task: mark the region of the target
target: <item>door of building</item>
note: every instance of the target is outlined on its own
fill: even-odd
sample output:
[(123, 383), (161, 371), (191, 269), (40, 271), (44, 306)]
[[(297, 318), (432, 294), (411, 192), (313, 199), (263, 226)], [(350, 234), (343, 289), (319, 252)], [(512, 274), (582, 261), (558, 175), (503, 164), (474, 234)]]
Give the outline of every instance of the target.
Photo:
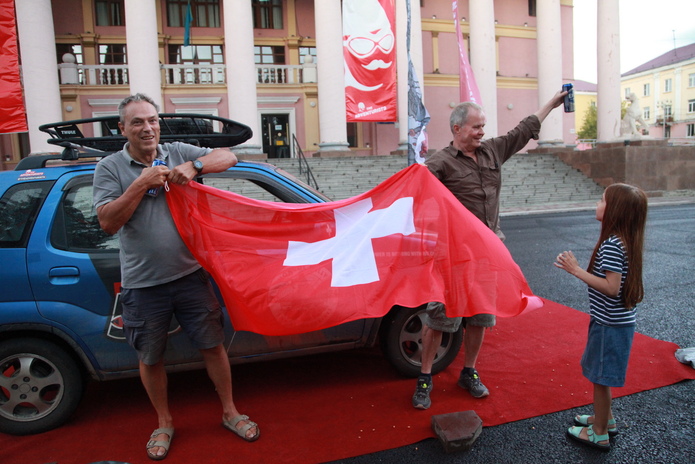
[(261, 114), (263, 152), (267, 154), (269, 158), (287, 158), (291, 157), (291, 151), (289, 127), (289, 113), (279, 113), (275, 114)]

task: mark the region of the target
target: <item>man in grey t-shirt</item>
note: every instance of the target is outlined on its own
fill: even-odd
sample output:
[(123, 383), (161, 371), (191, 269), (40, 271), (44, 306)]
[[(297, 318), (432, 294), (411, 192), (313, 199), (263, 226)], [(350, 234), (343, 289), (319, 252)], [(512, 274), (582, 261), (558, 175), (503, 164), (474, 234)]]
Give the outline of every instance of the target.
[(223, 315), (207, 274), (185, 246), (174, 224), (162, 188), (166, 182), (185, 184), (201, 173), (224, 171), (237, 163), (237, 157), (228, 149), (209, 149), (181, 143), (159, 144), (160, 131), (157, 105), (147, 95), (137, 94), (123, 100), (119, 106), (119, 128), (128, 141), (122, 150), (103, 159), (97, 164), (94, 181), (94, 202), (101, 227), (109, 234), (119, 233), (122, 282), (121, 297), (125, 335), (128, 342), (138, 353), (140, 377), (158, 417), (158, 425), (147, 443), (147, 454), (150, 459), (159, 460), (166, 458), (174, 431), (173, 420), (167, 400), (167, 376), (163, 361), (169, 324), (174, 314), (195, 347), (199, 349), (223, 407), (222, 425), (247, 441), (255, 441), (260, 435), (259, 426), (237, 410), (232, 397), (231, 370), (224, 346)]

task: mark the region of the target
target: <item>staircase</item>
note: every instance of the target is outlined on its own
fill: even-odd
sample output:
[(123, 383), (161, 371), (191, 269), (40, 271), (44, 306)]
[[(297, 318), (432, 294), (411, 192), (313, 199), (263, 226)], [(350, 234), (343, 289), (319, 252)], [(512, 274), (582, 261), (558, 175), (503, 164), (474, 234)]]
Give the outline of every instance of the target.
[[(531, 208), (535, 205), (552, 203), (597, 201), (604, 189), (577, 170), (569, 166), (551, 154), (516, 154), (503, 167), (503, 184), (501, 194), (501, 209), (506, 211)], [(370, 189), (400, 170), (407, 167), (407, 157), (403, 155), (389, 155), (389, 156), (318, 158), (307, 159), (321, 192), (333, 200), (338, 200), (353, 197)], [(270, 159), (269, 162), (305, 181), (307, 177), (300, 175), (298, 159)]]

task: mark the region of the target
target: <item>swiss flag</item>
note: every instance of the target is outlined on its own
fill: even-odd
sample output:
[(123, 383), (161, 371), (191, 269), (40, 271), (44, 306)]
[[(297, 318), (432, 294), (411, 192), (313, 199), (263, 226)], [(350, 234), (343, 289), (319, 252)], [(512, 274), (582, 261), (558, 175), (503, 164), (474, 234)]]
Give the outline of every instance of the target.
[(481, 313), (491, 313), (502, 317), (513, 316), (542, 305), (541, 300), (533, 295), (521, 271), (500, 239), (470, 212), (422, 165), (413, 165), (391, 177), (370, 191), (346, 200), (315, 204), (290, 204), (260, 201), (192, 182), (186, 186), (170, 185), (167, 200), (175, 222), (183, 239), (196, 258), (213, 276), (220, 289), (235, 330), (245, 330), (267, 335), (288, 335), (318, 330), (361, 318), (382, 317), (395, 305), (414, 307), (430, 301), (445, 302), (448, 316), (469, 316)]

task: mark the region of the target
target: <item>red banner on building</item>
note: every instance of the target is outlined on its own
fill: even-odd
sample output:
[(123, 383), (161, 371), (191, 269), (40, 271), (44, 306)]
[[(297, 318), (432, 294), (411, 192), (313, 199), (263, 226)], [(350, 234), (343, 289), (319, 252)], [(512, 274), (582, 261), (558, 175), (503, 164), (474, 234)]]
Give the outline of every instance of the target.
[(266, 335), (297, 334), (326, 328), (357, 319), (383, 316), (395, 305), (414, 307), (432, 301), (444, 302), (448, 316), (469, 316), (482, 313), (508, 317), (542, 306), (542, 301), (533, 295), (520, 269), (501, 240), (468, 210), (424, 166), (416, 164), (392, 176), (370, 191), (346, 200), (315, 204), (289, 204), (259, 201), (193, 182), (186, 186), (170, 185), (166, 197), (176, 225), (185, 243), (199, 262), (211, 273), (220, 289), (235, 330), (247, 330)]
[(352, 0), (343, 2), (343, 44), (345, 67), (345, 86), (347, 121), (352, 122), (370, 121), (375, 122), (392, 122), (397, 120), (396, 50), (395, 19), (395, 9), (394, 0)]
[(0, 133), (28, 132), (20, 78), (17, 45), (14, 0), (0, 0), (0, 109)]

